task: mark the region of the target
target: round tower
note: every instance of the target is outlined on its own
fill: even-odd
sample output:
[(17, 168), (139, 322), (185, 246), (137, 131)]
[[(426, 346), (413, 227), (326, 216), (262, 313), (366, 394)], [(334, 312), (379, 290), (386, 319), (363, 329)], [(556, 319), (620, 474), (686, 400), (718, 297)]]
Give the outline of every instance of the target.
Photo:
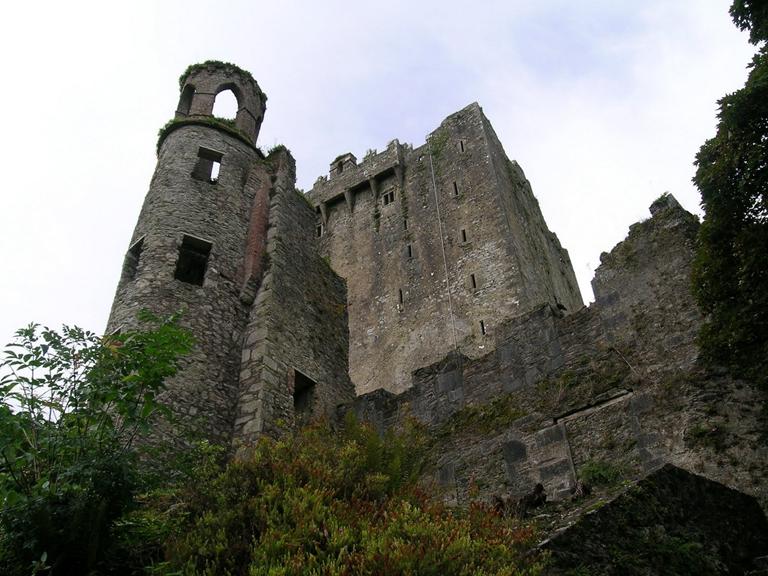
[[(231, 64), (208, 62), (189, 67), (180, 80), (180, 101), (174, 118), (160, 131), (157, 165), (126, 255), (108, 325), (109, 332), (134, 324), (138, 310), (148, 309), (162, 316), (182, 311), (182, 322), (197, 339), (196, 347), (173, 382), (169, 383), (167, 400), (177, 412), (196, 422), (195, 426), (206, 436), (217, 441), (226, 441), (232, 431), (242, 336), (249, 307), (241, 299), (246, 242), (255, 189), (248, 181), (252, 166), (262, 157), (255, 145), (265, 109), (266, 98), (251, 74)], [(217, 119), (212, 114), (216, 97), (225, 90), (231, 90), (239, 103), (235, 120)]]

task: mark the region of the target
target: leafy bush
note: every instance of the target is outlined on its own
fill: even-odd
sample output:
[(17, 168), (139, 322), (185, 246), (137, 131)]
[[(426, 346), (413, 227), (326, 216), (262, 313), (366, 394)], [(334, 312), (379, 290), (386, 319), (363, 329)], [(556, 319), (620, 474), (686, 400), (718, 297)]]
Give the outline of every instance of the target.
[(277, 440), (263, 438), (247, 450), (247, 455), (226, 466), (217, 476), (196, 482), (185, 491), (176, 529), (166, 548), (166, 562), (152, 568), (160, 574), (271, 574), (536, 574), (540, 568), (534, 557), (523, 554), (533, 546), (532, 530), (512, 524), (485, 505), (473, 504), (467, 512), (454, 513), (436, 501), (433, 493), (418, 485), (421, 437), (415, 430), (403, 435), (387, 434), (383, 439), (371, 428), (350, 420), (338, 431), (323, 423), (308, 427), (294, 437)]
[(768, 37), (768, 10), (763, 2), (736, 0), (731, 7), (731, 15), (739, 28), (750, 31), (750, 41), (761, 46), (750, 65), (751, 70), (743, 88), (720, 99), (719, 121), (716, 135), (702, 146), (696, 157), (697, 170), (694, 181), (701, 193), (705, 217), (699, 232), (698, 247), (693, 271), (695, 296), (708, 319), (701, 332), (700, 339), (703, 358), (711, 363), (730, 366), (737, 376), (749, 378), (768, 388), (768, 273), (768, 167), (766, 163), (766, 140), (768, 136), (768, 46), (764, 43)]
[(176, 373), (178, 357), (192, 346), (190, 337), (177, 326), (174, 318), (162, 322), (144, 314), (143, 320), (153, 324), (152, 330), (130, 331), (104, 339), (76, 327), (65, 327), (59, 332), (33, 324), (17, 332), (15, 341), (8, 345), (0, 362), (0, 540), (0, 571), (5, 574), (28, 574), (33, 563), (35, 570), (49, 568), (57, 573), (86, 573), (100, 561), (108, 544), (111, 524), (130, 506), (139, 480), (133, 446), (138, 435), (146, 431), (154, 415), (167, 412), (157, 399), (166, 378)]

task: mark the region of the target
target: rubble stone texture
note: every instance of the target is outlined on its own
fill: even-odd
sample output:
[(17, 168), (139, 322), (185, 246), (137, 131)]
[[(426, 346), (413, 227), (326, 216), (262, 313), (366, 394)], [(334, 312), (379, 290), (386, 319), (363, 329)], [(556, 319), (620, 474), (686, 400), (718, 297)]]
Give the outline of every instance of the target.
[[(700, 367), (695, 337), (703, 320), (690, 293), (690, 272), (698, 221), (667, 194), (652, 204), (650, 218), (631, 227), (627, 239), (603, 255), (593, 283), (596, 302), (584, 308), (566, 251), (547, 227), (521, 168), (508, 158), (480, 107), (475, 103), (448, 117), (417, 149), (394, 140), (383, 152), (371, 152), (360, 162), (351, 154), (339, 155), (306, 196), (295, 189), (295, 160), (280, 146), (266, 156), (255, 146), (267, 99), (249, 74), (231, 65), (205, 63), (184, 76), (176, 119), (161, 132), (157, 166), (129, 246), (107, 330), (132, 325), (140, 308), (164, 315), (183, 311), (182, 321), (197, 339), (197, 346), (168, 388), (166, 399), (192, 428), (210, 439), (240, 447), (262, 434), (278, 434), (311, 419), (354, 412), (384, 432), (415, 418), (428, 428), (433, 442), (427, 469), (450, 503), (466, 504), (472, 494), (521, 496), (542, 482), (550, 500), (568, 500), (571, 488), (599, 470), (607, 477), (634, 481), (670, 462), (753, 495), (766, 507), (768, 470), (764, 394), (726, 374)], [(211, 117), (215, 96), (226, 88), (233, 91), (240, 105), (234, 122), (224, 123)]]

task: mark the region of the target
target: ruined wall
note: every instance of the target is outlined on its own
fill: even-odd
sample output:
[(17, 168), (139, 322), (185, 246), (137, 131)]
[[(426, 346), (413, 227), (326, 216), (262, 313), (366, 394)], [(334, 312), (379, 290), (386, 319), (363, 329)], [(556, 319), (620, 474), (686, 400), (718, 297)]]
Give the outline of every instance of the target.
[(587, 468), (600, 468), (620, 478), (637, 478), (667, 462), (676, 463), (758, 496), (765, 504), (768, 484), (767, 451), (757, 438), (767, 430), (759, 408), (763, 401), (758, 391), (723, 376), (704, 372), (695, 362), (695, 339), (701, 319), (690, 295), (690, 266), (697, 221), (668, 196), (653, 205), (653, 218), (632, 227), (628, 238), (604, 257), (595, 279), (598, 302), (569, 316), (547, 304), (505, 323), (496, 330), (495, 351), (477, 359), (454, 355), (414, 373), (414, 387), (399, 396), (381, 391), (357, 398), (353, 409), (382, 429), (399, 426), (410, 416), (429, 426), (433, 443), (429, 456), (435, 479), (446, 488), (446, 499), (465, 503), (472, 484), (486, 497), (496, 493), (524, 494), (537, 482), (543, 483), (550, 498), (564, 498)]
[(260, 433), (274, 433), (290, 428), (302, 420), (333, 414), (338, 404), (350, 401), (355, 394), (348, 376), (347, 354), (348, 344), (345, 284), (320, 256), (313, 239), (315, 211), (295, 188), (295, 163), (287, 150), (277, 150), (265, 160), (260, 180), (271, 182), (265, 273), (256, 296), (245, 334), (240, 375), (240, 390), (234, 437), (235, 444), (249, 443)]
[(318, 210), (321, 245), (335, 271), (347, 280), (350, 324), (350, 375), (359, 394), (380, 388), (400, 393), (411, 385), (411, 372), (434, 362), (456, 347), (468, 357), (480, 356), (493, 347), (493, 332), (502, 321), (543, 302), (564, 302), (570, 311), (580, 308), (581, 300), (567, 256), (546, 226), (529, 189), (519, 183), (513, 184), (508, 174), (509, 162), (478, 105), (474, 104), (449, 117), (428, 138), (428, 144), (415, 149), (393, 141), (385, 151), (365, 158), (359, 165), (351, 154), (340, 157), (332, 164), (330, 179), (320, 178), (309, 195)]

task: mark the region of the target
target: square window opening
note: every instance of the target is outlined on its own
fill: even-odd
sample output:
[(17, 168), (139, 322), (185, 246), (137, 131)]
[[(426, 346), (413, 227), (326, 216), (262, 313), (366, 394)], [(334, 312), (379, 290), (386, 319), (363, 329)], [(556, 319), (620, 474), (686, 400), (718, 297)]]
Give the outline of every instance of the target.
[(311, 415), (314, 404), (316, 383), (310, 378), (297, 370), (294, 369), (294, 390), (293, 397), (294, 411), (296, 415), (305, 418)]
[(383, 196), (383, 205), (387, 205), (394, 202), (394, 191), (388, 191), (390, 192), (386, 192)]
[(192, 236), (184, 235), (180, 249), (174, 276), (177, 280), (195, 285), (202, 286), (204, 282), (205, 274), (212, 246), (212, 243), (206, 241)]
[(124, 261), (122, 275), (124, 281), (131, 281), (135, 279), (137, 274), (141, 254), (143, 250), (144, 237), (142, 237), (132, 245), (127, 252)]
[(218, 182), (223, 154), (207, 148), (200, 147), (198, 151), (198, 158), (192, 173), (192, 177), (198, 180), (205, 181), (214, 184)]

